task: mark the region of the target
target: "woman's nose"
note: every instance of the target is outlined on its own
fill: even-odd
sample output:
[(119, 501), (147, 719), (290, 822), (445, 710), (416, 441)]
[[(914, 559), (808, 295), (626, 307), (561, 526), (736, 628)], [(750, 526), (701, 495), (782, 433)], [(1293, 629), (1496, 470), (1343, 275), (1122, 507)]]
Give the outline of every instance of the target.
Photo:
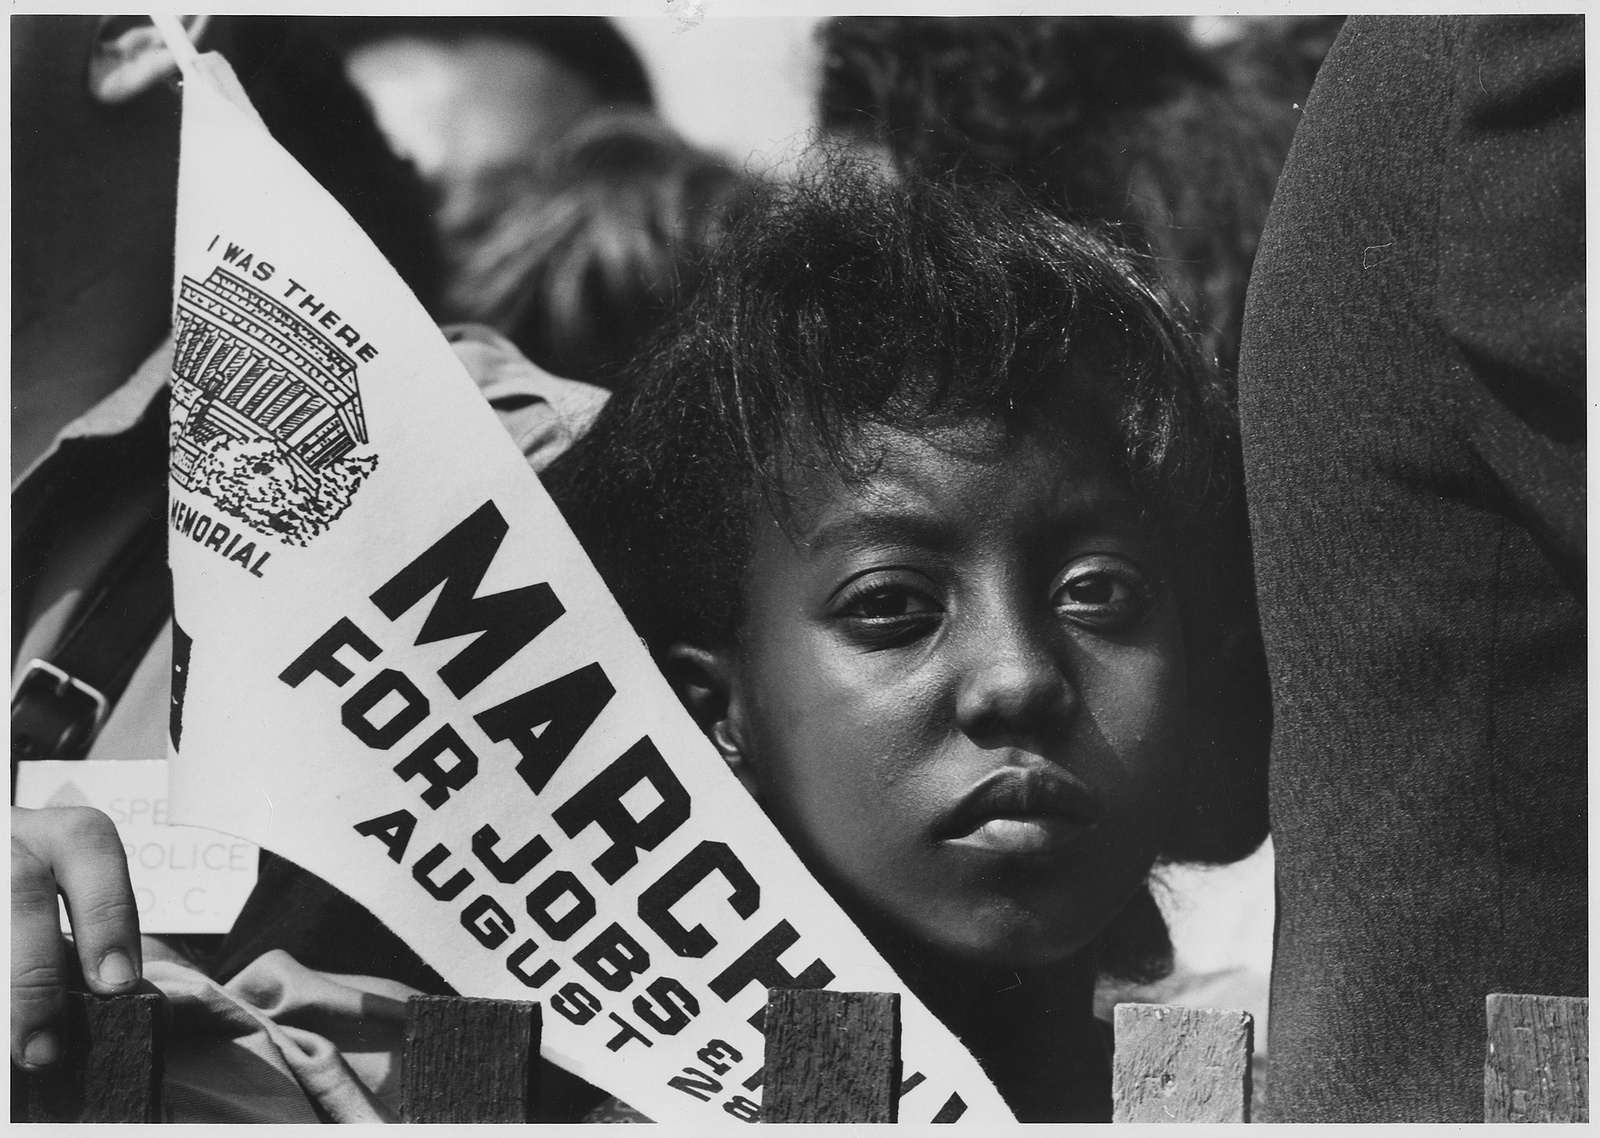
[(1079, 696), (1056, 646), (1051, 642), (1049, 627), (1031, 627), (1023, 620), (1007, 620), (972, 640), (956, 694), (956, 714), (961, 729), (977, 744), (988, 747), (1025, 744), (1072, 717), (1078, 708)]

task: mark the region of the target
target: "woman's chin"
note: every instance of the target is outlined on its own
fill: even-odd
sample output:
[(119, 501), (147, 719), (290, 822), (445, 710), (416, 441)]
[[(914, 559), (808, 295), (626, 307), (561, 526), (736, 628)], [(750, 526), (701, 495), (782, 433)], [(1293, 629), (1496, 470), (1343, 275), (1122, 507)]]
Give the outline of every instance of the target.
[(1056, 890), (1041, 898), (1034, 889), (1002, 893), (984, 890), (976, 900), (971, 895), (926, 897), (858, 892), (824, 880), (825, 885), (880, 953), (908, 981), (918, 972), (939, 971), (953, 967), (991, 971), (1018, 971), (1055, 965), (1081, 951), (1106, 922), (1106, 914), (1089, 921)]
[(1087, 943), (1081, 938), (1045, 937), (1020, 933), (1008, 935), (999, 934), (969, 939), (950, 955), (973, 966), (998, 971), (1023, 971), (1059, 964), (1080, 951)]
[(1043, 921), (1028, 912), (999, 911), (934, 922), (921, 921), (901, 926), (897, 939), (901, 944), (921, 944), (921, 952), (930, 958), (939, 957), (949, 964), (988, 971), (1022, 971), (1058, 964), (1082, 950), (1091, 939), (1077, 922)]

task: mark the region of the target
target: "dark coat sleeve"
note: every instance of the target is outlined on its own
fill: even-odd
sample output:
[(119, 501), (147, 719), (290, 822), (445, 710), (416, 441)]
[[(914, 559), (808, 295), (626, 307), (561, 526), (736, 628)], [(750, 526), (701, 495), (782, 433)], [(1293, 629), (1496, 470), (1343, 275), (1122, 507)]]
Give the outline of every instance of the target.
[(1519, 515), (1581, 596), (1585, 555), (1585, 270), (1584, 63), (1582, 18), (1507, 16), (1469, 22), (1456, 61), (1456, 99), (1439, 215), (1439, 317), (1483, 394), (1471, 429), (1474, 449), (1489, 466)]

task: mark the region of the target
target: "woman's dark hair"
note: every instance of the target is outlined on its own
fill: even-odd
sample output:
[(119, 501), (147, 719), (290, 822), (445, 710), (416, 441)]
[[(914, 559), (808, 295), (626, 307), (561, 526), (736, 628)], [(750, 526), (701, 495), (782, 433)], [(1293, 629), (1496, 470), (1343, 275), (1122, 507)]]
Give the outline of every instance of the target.
[[(914, 180), (893, 183), (835, 155), (795, 186), (763, 189), (714, 250), (699, 287), (664, 324), (586, 436), (545, 474), (545, 483), (636, 628), (658, 655), (677, 640), (715, 647), (736, 640), (753, 522), (763, 509), (787, 519), (786, 474), (809, 466), (857, 476), (872, 456), (859, 445), (862, 428), (880, 424), (920, 433), (984, 417), (1023, 431), (1046, 421), (1103, 446), (1169, 538), (1189, 660), (1192, 803), (1213, 821), (1243, 806), (1247, 793), (1226, 794), (1217, 784), (1259, 772), (1265, 758), (1265, 676), (1249, 593), (1223, 579), (1239, 563), (1238, 534), (1217, 529), (1231, 495), (1237, 443), (1221, 385), (1137, 256), (1010, 193)], [(1168, 853), (1214, 860), (1247, 852), (1265, 832), (1219, 840), (1202, 825)]]

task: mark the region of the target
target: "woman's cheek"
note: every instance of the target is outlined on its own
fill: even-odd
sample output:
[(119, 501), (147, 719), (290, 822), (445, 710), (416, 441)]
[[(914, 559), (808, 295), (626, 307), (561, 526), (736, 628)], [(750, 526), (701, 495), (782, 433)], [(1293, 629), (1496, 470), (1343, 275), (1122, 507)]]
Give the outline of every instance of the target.
[(1187, 682), (1181, 631), (1175, 612), (1167, 606), (1152, 615), (1146, 636), (1129, 645), (1102, 641), (1086, 646), (1080, 673), (1080, 695), (1097, 728), (1113, 750), (1135, 766), (1166, 767), (1182, 749), (1187, 719)]

